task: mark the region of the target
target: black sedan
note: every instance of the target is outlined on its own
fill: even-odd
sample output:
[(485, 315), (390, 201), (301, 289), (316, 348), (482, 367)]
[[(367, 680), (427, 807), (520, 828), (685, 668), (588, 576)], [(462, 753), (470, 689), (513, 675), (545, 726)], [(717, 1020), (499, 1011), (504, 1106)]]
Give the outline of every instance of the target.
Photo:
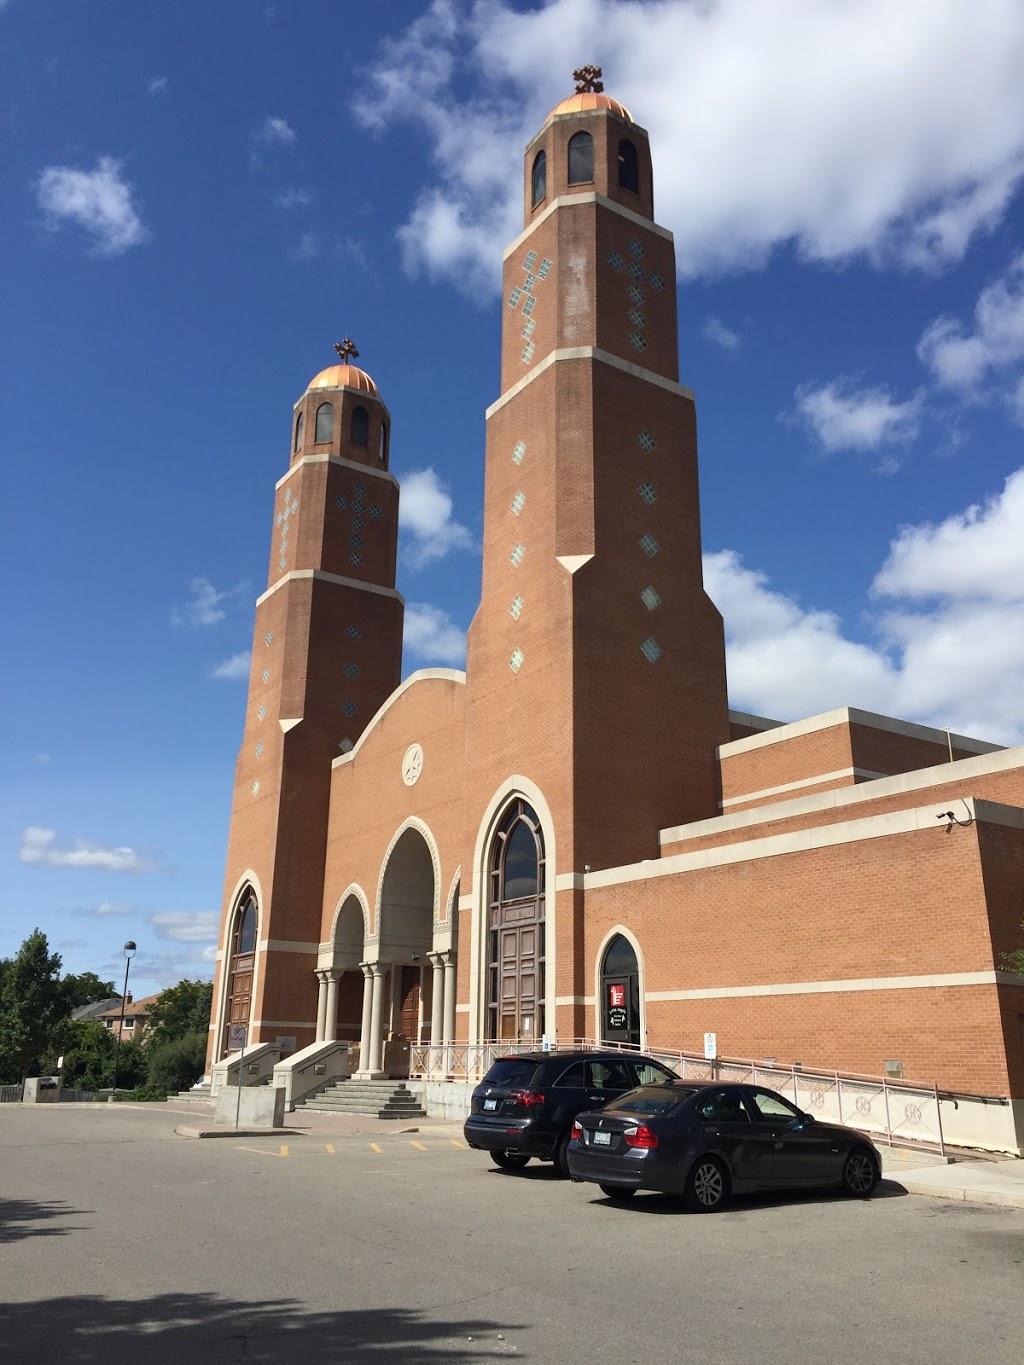
[(634, 1089), (599, 1112), (582, 1113), (576, 1118), (567, 1155), (570, 1176), (573, 1180), (595, 1182), (611, 1200), (625, 1200), (639, 1189), (679, 1195), (693, 1212), (711, 1212), (721, 1208), (731, 1193), (835, 1185), (851, 1196), (865, 1198), (873, 1193), (880, 1176), (880, 1154), (869, 1139), (855, 1130), (814, 1119), (777, 1093), (751, 1085), (691, 1083), (677, 1080)]

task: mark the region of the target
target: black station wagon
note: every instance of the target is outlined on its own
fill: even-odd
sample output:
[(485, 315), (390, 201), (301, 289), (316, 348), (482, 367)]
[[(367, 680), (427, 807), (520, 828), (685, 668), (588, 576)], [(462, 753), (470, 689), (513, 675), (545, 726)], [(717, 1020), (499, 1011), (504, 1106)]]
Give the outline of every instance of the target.
[(574, 1120), (580, 1112), (601, 1107), (637, 1087), (676, 1079), (667, 1066), (636, 1053), (568, 1052), (538, 1052), (498, 1058), (473, 1092), (470, 1112), (463, 1129), (469, 1147), (487, 1150), (497, 1166), (510, 1170), (523, 1168), (532, 1158), (554, 1162), (562, 1175), (568, 1176), (568, 1148)]

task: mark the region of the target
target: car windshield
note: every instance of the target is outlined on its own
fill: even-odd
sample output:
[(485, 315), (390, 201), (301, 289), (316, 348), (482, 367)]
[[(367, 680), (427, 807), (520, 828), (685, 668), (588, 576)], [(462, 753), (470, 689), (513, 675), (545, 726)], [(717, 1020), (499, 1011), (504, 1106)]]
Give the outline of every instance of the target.
[(646, 1085), (642, 1088), (631, 1091), (622, 1097), (611, 1106), (616, 1112), (633, 1113), (650, 1116), (660, 1115), (669, 1113), (696, 1092), (696, 1087)]
[(495, 1062), (483, 1079), (484, 1085), (520, 1088), (528, 1088), (537, 1078), (541, 1068), (535, 1060), (520, 1058), (504, 1058)]

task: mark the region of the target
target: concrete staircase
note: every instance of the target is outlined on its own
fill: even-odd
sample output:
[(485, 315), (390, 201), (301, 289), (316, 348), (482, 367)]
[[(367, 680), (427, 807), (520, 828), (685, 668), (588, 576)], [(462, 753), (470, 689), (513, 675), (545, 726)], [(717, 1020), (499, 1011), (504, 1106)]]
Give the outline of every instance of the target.
[(212, 1103), (211, 1085), (207, 1083), (201, 1086), (188, 1090), (180, 1091), (174, 1096), (169, 1096), (167, 1101), (178, 1100), (187, 1100), (204, 1103)]
[(358, 1080), (346, 1079), (334, 1083), (316, 1094), (298, 1102), (295, 1108), (314, 1112), (337, 1113), (377, 1117), (383, 1120), (406, 1120), (426, 1117), (426, 1111), (422, 1108), (418, 1099), (407, 1087), (405, 1083), (391, 1080)]

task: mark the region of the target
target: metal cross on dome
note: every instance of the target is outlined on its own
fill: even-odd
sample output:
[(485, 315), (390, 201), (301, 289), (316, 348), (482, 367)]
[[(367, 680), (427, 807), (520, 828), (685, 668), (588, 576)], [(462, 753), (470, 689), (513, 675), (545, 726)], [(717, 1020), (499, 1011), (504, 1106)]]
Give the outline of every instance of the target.
[(346, 337), (340, 342), (334, 344), (334, 348), (338, 355), (342, 364), (348, 364), (348, 357), (357, 358), (360, 353), (350, 338)]
[(573, 71), (573, 78), (576, 83), (576, 93), (601, 93), (605, 89), (602, 79), (603, 71), (601, 67), (592, 65), (586, 65)]

